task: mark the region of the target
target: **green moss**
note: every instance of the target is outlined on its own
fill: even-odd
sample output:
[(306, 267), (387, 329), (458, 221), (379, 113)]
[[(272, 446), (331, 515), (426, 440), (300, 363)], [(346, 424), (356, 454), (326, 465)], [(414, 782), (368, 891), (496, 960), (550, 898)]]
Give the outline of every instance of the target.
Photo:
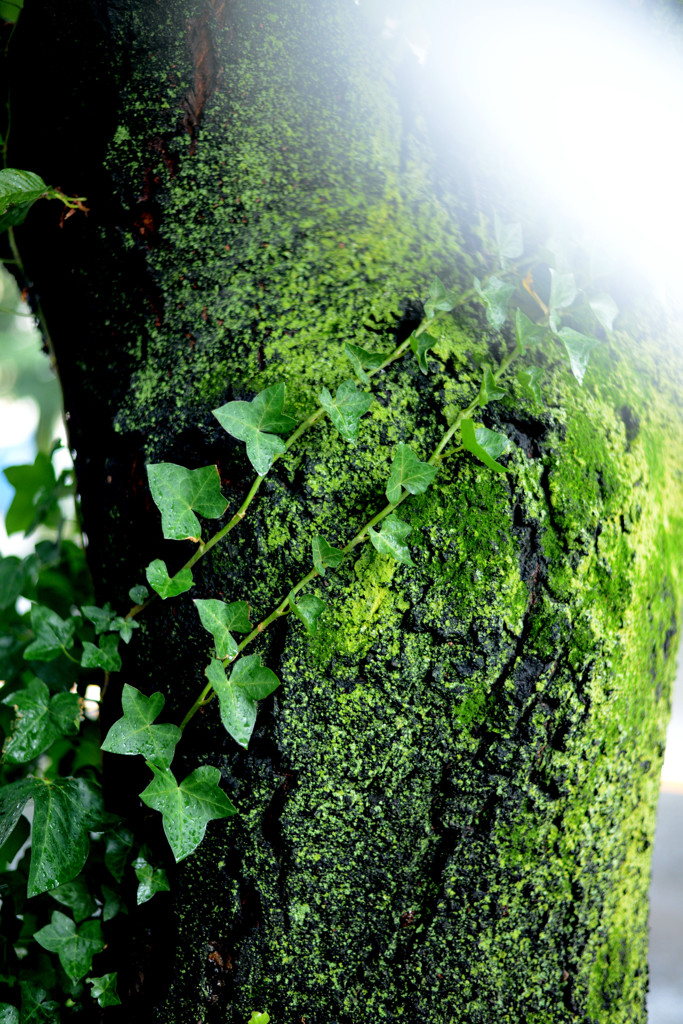
[[(505, 476), (493, 475), (454, 445), (428, 494), (403, 503), (415, 569), (399, 565), (369, 548), (311, 588), (328, 606), (313, 639), (292, 617), (263, 639), (262, 651), (282, 677), (282, 689), (263, 706), (249, 755), (235, 750), (209, 705), (193, 754), (205, 763), (221, 763), (240, 819), (211, 825), (209, 839), (180, 870), (175, 907), (181, 927), (173, 986), (158, 1021), (201, 1018), (240, 1022), (259, 1004), (276, 1020), (357, 1024), (369, 1019), (514, 1024), (625, 1024), (644, 1020), (646, 898), (652, 819), (681, 593), (681, 570), (674, 555), (683, 535), (676, 461), (683, 449), (681, 423), (671, 398), (655, 400), (654, 343), (636, 329), (595, 361), (580, 389), (557, 348), (549, 344), (532, 355), (545, 369), (543, 410), (510, 382), (509, 396), (481, 413), (487, 423), (522, 439)], [(239, 45), (228, 49), (221, 92), (213, 96), (190, 155), (187, 137), (171, 138), (174, 171), (138, 142), (167, 130), (191, 74), (183, 42), (170, 45), (178, 79), (160, 107), (127, 100), (109, 160), (119, 163), (122, 200), (132, 205), (149, 168), (159, 176), (157, 239), (131, 241), (143, 255), (157, 305), (129, 354), (135, 368), (116, 417), (121, 434), (144, 441), (146, 460), (169, 458), (169, 422), (176, 447), (194, 463), (219, 460), (233, 512), (252, 478), (242, 448), (220, 431), (209, 410), (284, 379), (294, 415), (312, 412), (318, 390), (351, 376), (343, 342), (388, 352), (406, 304), (420, 301), (435, 273), (454, 286), (468, 287), (474, 258), (464, 244), (467, 216), (431, 173), (432, 155), (417, 132), (406, 158), (390, 66), (381, 67), (373, 41), (343, 25), (337, 4), (300, 30), (301, 2), (258, 5), (278, 31), (263, 29), (248, 4), (239, 13)], [(390, 452), (402, 440), (426, 457), (456, 412), (477, 393), (481, 365), (502, 352), (475, 307), (463, 306), (443, 326), (424, 376), (411, 355), (372, 383), (375, 401), (352, 447), (323, 421), (275, 466), (248, 520), (196, 573), (200, 593), (248, 599), (257, 621), (310, 569), (312, 535), (343, 546), (383, 503)], [(195, 651), (185, 674), (172, 665), (170, 702), (183, 703), (190, 680), (201, 685), (202, 659)], [(194, 628), (187, 613), (162, 613), (164, 646), (174, 651)], [(212, 975), (205, 950), (218, 936), (231, 954), (231, 974)], [(637, 437), (626, 437), (624, 404), (641, 422)], [(324, 62), (331, 38), (343, 79)]]

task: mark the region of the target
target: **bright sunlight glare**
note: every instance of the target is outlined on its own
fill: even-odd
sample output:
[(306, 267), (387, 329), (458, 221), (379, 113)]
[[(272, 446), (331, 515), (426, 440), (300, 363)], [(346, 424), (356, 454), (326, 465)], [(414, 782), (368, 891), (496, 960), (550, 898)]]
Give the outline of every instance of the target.
[(608, 245), (648, 278), (670, 299), (683, 309), (683, 37), (671, 14), (668, 26), (636, 0), (588, 5), (547, 0), (543, 3), (478, 1), (454, 5), (450, 51), (446, 67), (444, 45), (439, 41), (427, 57), (440, 61), (439, 76), (446, 93), (449, 82), (464, 99), (470, 118), (476, 118), (476, 135), (494, 150), (506, 153), (510, 174), (522, 175), (541, 198), (557, 205), (565, 215), (578, 217), (597, 241)]

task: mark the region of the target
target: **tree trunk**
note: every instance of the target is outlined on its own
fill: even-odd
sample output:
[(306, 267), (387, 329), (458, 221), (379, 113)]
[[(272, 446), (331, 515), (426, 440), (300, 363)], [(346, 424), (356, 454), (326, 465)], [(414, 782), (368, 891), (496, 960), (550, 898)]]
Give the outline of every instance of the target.
[[(403, 503), (414, 567), (405, 566), (363, 544), (356, 559), (312, 586), (327, 606), (314, 638), (290, 615), (264, 635), (259, 651), (283, 684), (262, 706), (248, 753), (227, 736), (213, 702), (188, 726), (174, 764), (178, 778), (202, 764), (218, 765), (240, 816), (211, 823), (198, 851), (171, 871), (172, 895), (158, 895), (128, 921), (133, 943), (112, 924), (109, 952), (118, 965), (123, 1021), (243, 1023), (256, 1008), (277, 1024), (358, 1024), (371, 1020), (459, 1023), (645, 1022), (649, 858), (681, 603), (681, 360), (660, 324), (622, 293), (617, 328), (596, 350), (581, 388), (556, 342), (546, 342), (527, 357), (544, 370), (542, 405), (509, 374), (506, 397), (481, 409), (479, 421), (515, 442), (505, 474), (496, 474), (462, 450), (447, 453), (432, 489)], [(428, 71), (384, 42), (362, 3), (298, 0), (78, 0), (68, 11), (37, 0), (19, 24), (12, 161), (87, 199), (91, 214), (71, 216), (59, 231), (51, 206), (34, 212), (17, 237), (51, 331), (75, 456), (90, 563), (100, 598), (122, 610), (152, 557), (178, 568), (194, 550), (190, 543), (165, 541), (147, 488), (146, 463), (217, 464), (232, 515), (254, 478), (243, 448), (221, 429), (211, 410), (284, 380), (291, 412), (302, 419), (316, 408), (318, 392), (351, 376), (343, 345), (388, 352), (418, 324), (433, 277), (464, 293), (488, 259), (478, 231), (480, 216), (519, 219), (509, 194), (480, 168), (473, 170), (438, 112)], [(512, 336), (493, 331), (472, 300), (453, 311), (423, 375), (411, 354), (372, 379), (373, 405), (352, 447), (324, 420), (275, 465), (242, 527), (198, 565), (191, 594), (151, 605), (106, 696), (104, 726), (119, 716), (121, 683), (166, 693), (168, 715), (178, 722), (203, 685), (210, 644), (189, 597), (247, 599), (258, 622), (310, 568), (314, 534), (342, 547), (383, 504), (392, 451), (403, 441), (425, 460), (445, 430), (444, 410), (465, 407), (478, 393), (483, 363), (498, 364)], [(136, 799), (150, 777), (140, 760), (108, 755), (104, 779), (109, 807), (128, 816), (159, 859), (171, 860), (161, 831)], [(30, 79), (35, 67), (49, 68), (58, 100), (51, 103)]]

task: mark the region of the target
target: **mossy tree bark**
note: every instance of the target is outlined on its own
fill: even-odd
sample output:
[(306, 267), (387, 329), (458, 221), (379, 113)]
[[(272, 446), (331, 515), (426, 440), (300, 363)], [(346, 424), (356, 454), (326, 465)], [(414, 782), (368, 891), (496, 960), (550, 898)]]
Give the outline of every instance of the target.
[[(681, 361), (659, 324), (630, 307), (594, 358), (582, 389), (575, 383), (562, 352), (549, 344), (529, 357), (545, 370), (543, 407), (510, 381), (506, 398), (482, 411), (481, 419), (516, 442), (506, 476), (493, 475), (466, 453), (449, 454), (431, 491), (404, 504), (415, 568), (407, 568), (363, 546), (355, 563), (318, 582), (327, 607), (318, 636), (309, 640), (298, 621), (284, 620), (260, 646), (284, 685), (262, 708), (248, 754), (229, 740), (212, 705), (192, 723), (177, 754), (178, 776), (202, 764), (218, 764), (240, 816), (212, 824), (198, 852), (172, 871), (173, 895), (157, 897), (129, 924), (137, 942), (112, 932), (127, 1020), (244, 1022), (253, 1009), (268, 1009), (275, 1024), (359, 1024), (368, 1020), (419, 1022), (645, 1022), (648, 863), (681, 603)], [(382, 48), (377, 27), (352, 0), (165, 0), (78, 1), (67, 12), (41, 1), (27, 6), (15, 52), (17, 64), (52, 71), (57, 105), (17, 70), (12, 161), (89, 200), (90, 214), (55, 226), (53, 210), (35, 211), (18, 238), (51, 330), (75, 455), (90, 562), (100, 596), (121, 608), (152, 557), (165, 557), (175, 570), (192, 547), (163, 541), (146, 482), (145, 463), (171, 460), (193, 468), (216, 462), (233, 512), (253, 478), (242, 449), (220, 429), (210, 410), (284, 379), (295, 415), (314, 410), (318, 390), (349, 377), (344, 342), (384, 351), (410, 332), (435, 274), (464, 291), (485, 261), (469, 170), (431, 111), (427, 73)], [(274, 468), (247, 523), (198, 568), (193, 596), (250, 600), (256, 621), (310, 566), (310, 539), (317, 531), (342, 546), (382, 503), (391, 449), (406, 441), (424, 458), (444, 431), (444, 410), (467, 404), (478, 391), (481, 363), (500, 358), (505, 343), (474, 304), (465, 304), (444, 329), (426, 377), (409, 358), (372, 381), (375, 400), (354, 448), (323, 423)], [(202, 686), (209, 644), (187, 596), (151, 606), (107, 695), (104, 718), (118, 718), (120, 683), (162, 691), (178, 720)], [(128, 814), (162, 859), (164, 839), (135, 802), (147, 771), (114, 758), (104, 766), (110, 807)]]

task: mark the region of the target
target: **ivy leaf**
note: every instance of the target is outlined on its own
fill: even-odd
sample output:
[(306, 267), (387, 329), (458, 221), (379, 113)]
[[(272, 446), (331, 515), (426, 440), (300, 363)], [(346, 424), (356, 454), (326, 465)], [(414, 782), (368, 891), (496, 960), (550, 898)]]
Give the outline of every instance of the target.
[(501, 265), (505, 269), (508, 260), (514, 260), (523, 255), (524, 249), (522, 226), (519, 222), (504, 224), (496, 214), (494, 223), (496, 242)]
[(105, 945), (99, 921), (87, 921), (78, 931), (74, 921), (56, 909), (52, 914), (51, 923), (36, 931), (33, 937), (42, 946), (51, 952), (56, 953), (65, 972), (72, 982), (76, 982), (87, 974), (91, 967), (93, 956), (103, 950)]
[(325, 575), (326, 568), (336, 569), (345, 557), (344, 552), (340, 549), (332, 545), (321, 535), (318, 535), (312, 539), (312, 556), (315, 569), (322, 575)]
[(516, 342), (519, 353), (523, 355), (528, 345), (535, 344), (541, 341), (545, 335), (546, 331), (545, 326), (536, 324), (518, 308), (516, 311)]
[(101, 794), (94, 784), (83, 778), (58, 778), (52, 779), (33, 779), (34, 810), (31, 859), (27, 893), (29, 897), (54, 888), (76, 877), (86, 861), (89, 849), (89, 832), (102, 828), (104, 818)]
[(19, 1012), (17, 1008), (7, 1003), (0, 1003), (0, 1024), (19, 1024)]
[(24, 652), (24, 659), (31, 660), (52, 661), (60, 654), (74, 647), (75, 620), (71, 618), (64, 620), (55, 612), (43, 605), (33, 604), (31, 608), (31, 626), (35, 635), (34, 641), (28, 645)]
[(133, 835), (126, 827), (119, 827), (107, 833), (105, 841), (105, 865), (116, 881), (120, 883), (123, 877), (129, 854), (133, 844)]
[(6, 761), (16, 764), (28, 762), (50, 747), (53, 742), (64, 735), (73, 735), (78, 732), (82, 713), (80, 697), (76, 694), (68, 693), (55, 694), (51, 699), (47, 685), (39, 679), (32, 679), (24, 690), (16, 691), (2, 702), (15, 708), (16, 714), (12, 732), (6, 741), (3, 752)]
[(148, 589), (143, 585), (135, 585), (129, 591), (129, 598), (136, 604), (141, 604), (145, 602), (149, 595)]
[(3, 471), (6, 478), (15, 490), (15, 495), (5, 517), (5, 527), (8, 535), (22, 530), (27, 537), (41, 522), (56, 526), (59, 519), (57, 481), (50, 455), (40, 451), (32, 464), (8, 467)]
[(433, 319), (438, 311), (443, 311), (447, 312), (453, 309), (453, 302), (445, 287), (439, 278), (434, 278), (431, 283), (429, 289), (428, 297), (424, 305), (425, 316), (427, 320)]
[(53, 889), (50, 893), (51, 898), (71, 909), (74, 919), (78, 923), (91, 916), (96, 911), (96, 904), (85, 882), (81, 877)]
[(181, 737), (181, 730), (173, 724), (152, 725), (164, 706), (166, 700), (161, 692), (157, 692), (148, 697), (129, 684), (124, 684), (121, 699), (124, 716), (112, 725), (101, 747), (103, 751), (125, 755), (142, 755), (150, 762), (163, 769), (167, 769), (172, 762), (176, 746)]
[(26, 580), (22, 561), (15, 555), (0, 559), (0, 609), (14, 607), (16, 600), (20, 596)]
[(84, 616), (94, 624), (96, 636), (108, 630), (115, 616), (115, 612), (109, 601), (103, 607), (93, 606), (82, 606), (81, 611)]
[(557, 313), (560, 309), (566, 308), (572, 305), (578, 293), (573, 273), (561, 273), (550, 268), (551, 284), (549, 302), (549, 322), (552, 330), (557, 333), (559, 320)]
[(397, 561), (410, 566), (414, 565), (408, 546), (402, 542), (411, 531), (411, 527), (396, 515), (391, 513), (383, 522), (379, 532), (372, 528), (368, 530), (371, 542), (379, 553), (389, 555)]
[(427, 490), (437, 473), (436, 467), (432, 466), (427, 462), (420, 461), (411, 448), (404, 444), (399, 444), (396, 448), (386, 489), (386, 497), (391, 504), (396, 504), (399, 500), (403, 488), (413, 495), (423, 493)]
[(197, 541), (201, 539), (201, 527), (195, 511), (206, 518), (219, 518), (225, 511), (228, 504), (220, 489), (220, 479), (217, 466), (213, 465), (193, 470), (171, 463), (159, 463), (146, 466), (152, 498), (162, 514), (162, 531), (166, 539), (180, 540), (189, 539)]
[(32, 172), (28, 171), (10, 168), (0, 169), (0, 214), (4, 214), (11, 206), (20, 206), (31, 205), (47, 193), (50, 189), (40, 176)]
[(150, 900), (158, 892), (171, 890), (166, 871), (162, 868), (154, 866), (141, 855), (132, 863), (138, 882), (136, 902), (140, 905)]
[(533, 397), (539, 404), (542, 404), (542, 394), (539, 382), (543, 376), (543, 372), (539, 366), (531, 366), (518, 371), (517, 378), (522, 385)]
[[(133, 630), (140, 625), (134, 620), (125, 618), (117, 615), (110, 603), (108, 601), (103, 607), (93, 606), (82, 606), (81, 611), (86, 618), (93, 623), (96, 635), (100, 635), (105, 632), (110, 631), (118, 632), (124, 642), (128, 643), (131, 639)], [(143, 602), (148, 593), (147, 588), (132, 588), (139, 589), (144, 592)]]
[(247, 455), (253, 467), (260, 476), (265, 476), (276, 458), (284, 453), (286, 449), (284, 442), (274, 435), (287, 432), (295, 427), (297, 422), (294, 418), (284, 413), (285, 391), (284, 382), (267, 388), (258, 394), (251, 402), (239, 401), (229, 402), (212, 412), (225, 430), (240, 441), (246, 442)]
[(194, 584), (191, 568), (183, 568), (172, 577), (169, 576), (165, 561), (156, 558), (145, 570), (146, 576), (150, 585), (162, 599), (177, 596), (189, 590)]
[(120, 912), (127, 913), (128, 909), (124, 903), (119, 893), (105, 884), (101, 885), (101, 891), (103, 899), (102, 916), (102, 920), (106, 922), (115, 918)]
[(475, 429), (474, 424), (471, 418), (466, 418), (460, 423), (461, 434), (464, 447), (473, 454), (489, 468), (498, 472), (504, 473), (508, 470), (495, 460), (510, 447), (509, 439), (496, 431), (492, 431), (485, 427), (479, 427)]
[(20, 816), (17, 823), (9, 836), (0, 848), (0, 871), (4, 872), (8, 870), (10, 865), (29, 838), (30, 836), (30, 826), (26, 816)]
[(558, 334), (564, 344), (568, 354), (572, 372), (580, 385), (582, 384), (592, 351), (599, 343), (598, 339), (584, 335), (570, 328), (566, 327), (560, 330)]
[(111, 634), (105, 634), (101, 638), (99, 647), (87, 641), (83, 642), (83, 652), (80, 665), (87, 668), (100, 668), (109, 672), (120, 672), (122, 665), (121, 658), (118, 652), (119, 636)]
[(61, 1016), (59, 1004), (55, 1001), (46, 999), (47, 994), (46, 990), (31, 982), (20, 981), (21, 999), (21, 1024), (60, 1024)]
[(238, 744), (246, 749), (255, 725), (257, 710), (255, 702), (268, 696), (280, 685), (276, 674), (263, 666), (259, 655), (250, 655), (242, 658), (234, 664), (229, 680), (220, 661), (213, 659), (207, 668), (206, 675), (219, 699), (221, 719), (226, 730)]
[(118, 1005), (122, 1002), (117, 993), (116, 985), (117, 983), (117, 972), (113, 972), (97, 977), (90, 977), (86, 978), (86, 982), (92, 985), (91, 992), (92, 998), (97, 1000), (98, 1004), (102, 1007)]
[(424, 321), (424, 330), (422, 325), (410, 336), (410, 346), (418, 361), (419, 368), (423, 374), (427, 374), (429, 369), (426, 357), (426, 353), (432, 348), (438, 339), (431, 335), (427, 325)]
[(169, 770), (161, 770), (150, 764), (154, 776), (152, 782), (140, 795), (143, 802), (161, 813), (163, 818), (163, 827), (176, 861), (181, 861), (194, 851), (204, 836), (207, 823), (211, 820), (230, 816), (238, 812), (219, 786), (220, 769), (210, 766), (203, 766), (196, 769), (179, 784)]
[(360, 419), (369, 409), (373, 401), (373, 396), (368, 393), (359, 391), (354, 381), (346, 379), (338, 388), (334, 399), (327, 388), (323, 388), (319, 396), (320, 403), (329, 416), (332, 423), (343, 437), (353, 444), (358, 438)]
[(5, 842), (9, 839), (18, 823), (26, 804), (33, 796), (35, 788), (35, 780), (30, 777), (17, 780), (0, 788), (0, 846), (4, 846)]
[(115, 616), (108, 629), (117, 631), (122, 640), (127, 644), (130, 642), (134, 629), (139, 628), (139, 623), (132, 619), (127, 619), (121, 616)]
[(263, 1012), (253, 1011), (250, 1019), (248, 1024), (269, 1024), (270, 1020), (270, 1016), (267, 1012)]
[(315, 635), (318, 627), (318, 619), (326, 607), (325, 602), (313, 595), (305, 595), (295, 602), (290, 599), (290, 607), (294, 613), (302, 622), (310, 635)]
[(484, 407), (488, 402), (500, 399), (506, 395), (506, 390), (498, 385), (490, 367), (486, 366), (484, 369), (478, 401), (479, 407)]
[(220, 713), (222, 724), (231, 737), (246, 750), (255, 725), (257, 712), (257, 706), (245, 690), (238, 686), (232, 679), (228, 679), (222, 662), (216, 659), (212, 659), (205, 673), (219, 699)]
[(381, 366), (386, 358), (386, 355), (379, 353), (372, 353), (358, 346), (347, 343), (345, 346), (345, 354), (350, 361), (357, 376), (362, 383), (368, 385), (370, 379), (365, 369), (376, 370)]
[(232, 630), (244, 633), (250, 632), (252, 628), (249, 618), (249, 607), (247, 602), (239, 601), (228, 604), (218, 599), (194, 599), (203, 626), (214, 638), (217, 656), (222, 660), (228, 658), (232, 660), (238, 655), (238, 646), (230, 631)]
[(612, 331), (614, 320), (618, 314), (619, 310), (613, 298), (608, 293), (601, 293), (589, 299), (589, 305), (596, 318), (601, 325), (608, 333)]
[(506, 320), (509, 301), (514, 291), (514, 285), (505, 282), (495, 276), (491, 276), (484, 287), (478, 278), (474, 277), (474, 285), (475, 289), (484, 302), (488, 321), (496, 330), (500, 330)]
[(281, 684), (275, 673), (263, 666), (260, 655), (255, 654), (242, 657), (233, 667), (230, 678), (230, 683), (240, 687), (250, 699), (255, 701), (263, 699), (270, 695)]

